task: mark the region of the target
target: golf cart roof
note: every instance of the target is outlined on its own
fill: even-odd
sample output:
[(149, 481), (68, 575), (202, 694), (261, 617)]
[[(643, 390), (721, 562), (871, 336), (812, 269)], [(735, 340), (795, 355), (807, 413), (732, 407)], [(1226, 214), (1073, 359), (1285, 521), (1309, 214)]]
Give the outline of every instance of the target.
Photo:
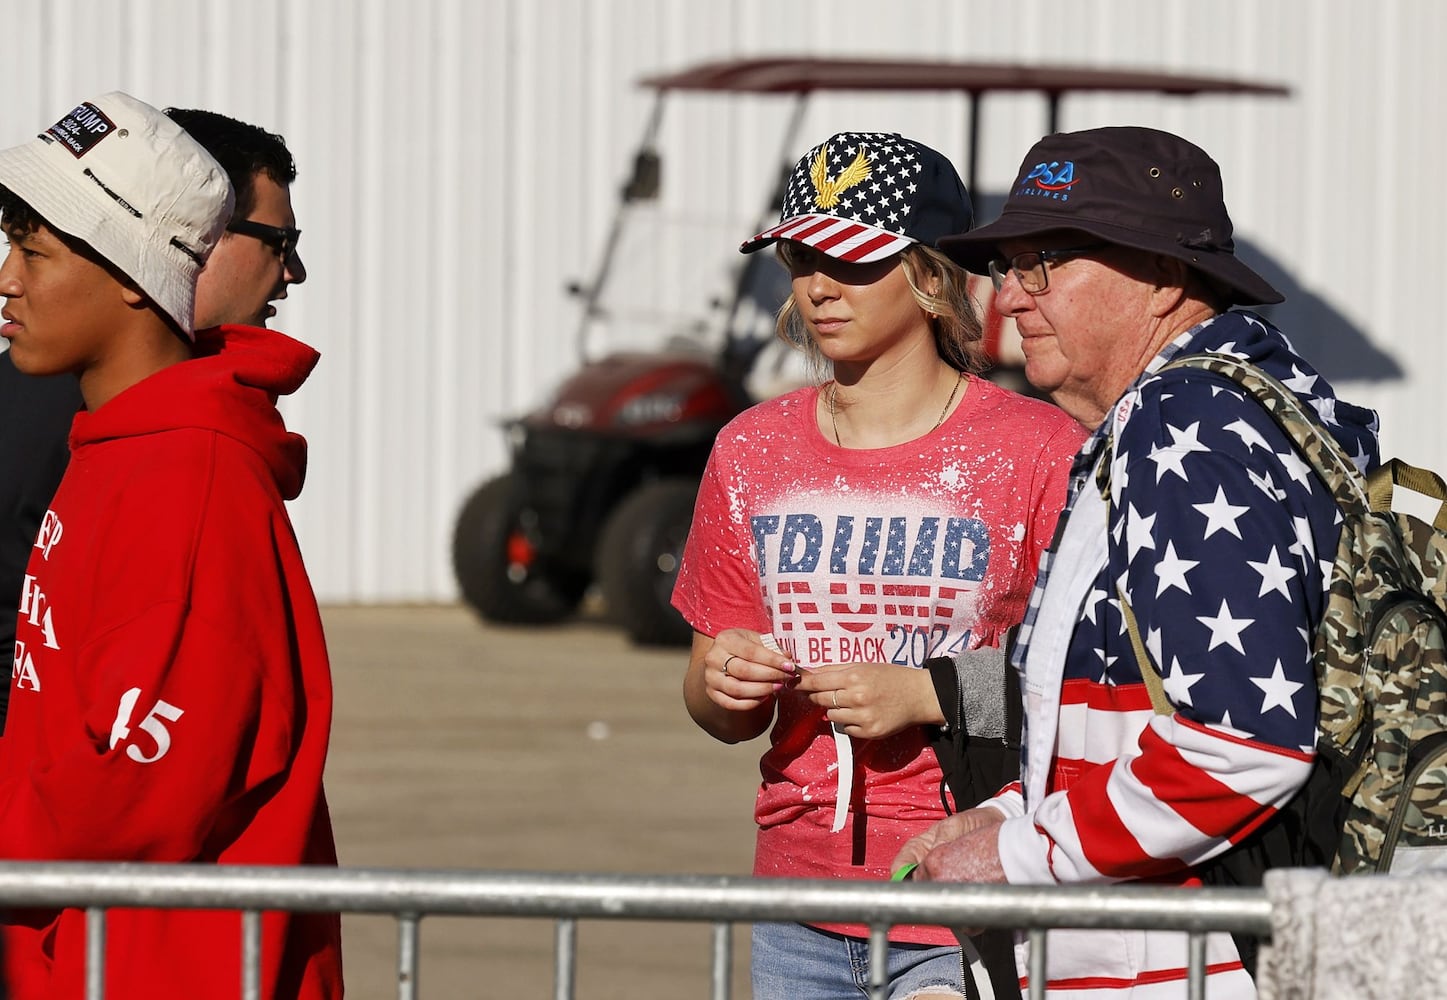
[(851, 58), (769, 57), (708, 62), (678, 71), (648, 76), (639, 81), (642, 86), (663, 90), (803, 94), (823, 90), (879, 91), (937, 90), (979, 93), (990, 91), (1029, 91), (1057, 95), (1073, 91), (1106, 91), (1155, 92), (1175, 95), (1224, 94), (1289, 95), (1286, 86), (1224, 78), (1159, 72), (1065, 66)]
[(1157, 71), (1058, 65), (819, 57), (772, 56), (711, 61), (673, 72), (648, 75), (637, 82), (655, 91), (657, 104), (649, 133), (655, 132), (662, 103), (667, 94), (678, 91), (793, 96), (796, 102), (795, 117), (787, 133), (792, 136), (802, 118), (803, 104), (819, 91), (939, 91), (968, 95), (968, 137), (965, 182), (973, 191), (978, 181), (980, 105), (986, 93), (1031, 92), (1044, 96), (1046, 109), (1044, 135), (1058, 132), (1062, 97), (1076, 91), (1154, 93), (1175, 97), (1213, 95), (1289, 96), (1289, 88), (1280, 84)]
[(782, 184), (795, 160), (798, 136), (806, 106), (818, 92), (944, 92), (964, 95), (966, 108), (963, 178), (969, 190), (978, 192), (982, 103), (988, 93), (1038, 93), (1045, 106), (1043, 135), (1058, 132), (1062, 99), (1069, 94), (1085, 92), (1152, 93), (1167, 97), (1220, 96), (1289, 96), (1290, 89), (1280, 84), (1206, 76), (1120, 68), (907, 59), (849, 58), (780, 55), (708, 61), (673, 71), (653, 73), (638, 79), (638, 86), (652, 91), (653, 106), (635, 156), (632, 174), (622, 188), (620, 209), (614, 216), (603, 255), (591, 281), (574, 283), (573, 292), (585, 301), (578, 332), (578, 343), (584, 346), (589, 325), (602, 312), (599, 306), (628, 204), (656, 196), (659, 186), (659, 156), (656, 145), (665, 106), (676, 93), (771, 95), (792, 99), (793, 109), (784, 129), (779, 174), (769, 202), (775, 212), (782, 197)]

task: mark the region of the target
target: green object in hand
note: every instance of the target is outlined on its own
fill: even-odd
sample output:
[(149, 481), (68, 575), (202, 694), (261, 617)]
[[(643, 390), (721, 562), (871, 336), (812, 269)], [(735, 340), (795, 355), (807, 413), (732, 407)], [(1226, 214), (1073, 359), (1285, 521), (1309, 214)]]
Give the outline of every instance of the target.
[(896, 882), (901, 882), (910, 879), (918, 866), (917, 863), (909, 863), (892, 874), (891, 881)]

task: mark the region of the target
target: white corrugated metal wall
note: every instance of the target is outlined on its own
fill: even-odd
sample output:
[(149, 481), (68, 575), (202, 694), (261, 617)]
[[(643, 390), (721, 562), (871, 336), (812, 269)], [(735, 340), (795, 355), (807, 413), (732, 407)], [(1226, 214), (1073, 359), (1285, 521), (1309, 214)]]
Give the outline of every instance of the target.
[[(1445, 347), (1438, 326), (1446, 210), (1436, 175), (1447, 155), (1441, 50), (1447, 39), (1447, 6), (1432, 0), (1386, 0), (1369, 8), (1349, 0), (1108, 0), (984, 2), (977, 0), (728, 0), (711, 4), (639, 0), (2, 0), (8, 90), (0, 144), (21, 142), (87, 96), (120, 87), (158, 105), (209, 106), (285, 134), (302, 171), (294, 191), (311, 279), (284, 306), (276, 325), (320, 348), (324, 362), (285, 413), (313, 444), (308, 486), (292, 510), (319, 594), (327, 601), (429, 601), (454, 596), (447, 547), (454, 513), (470, 488), (506, 463), (497, 420), (531, 407), (577, 363), (578, 306), (562, 289), (595, 266), (650, 98), (633, 84), (642, 75), (720, 56), (788, 53), (1031, 61), (1189, 71), (1286, 83), (1290, 99), (1067, 98), (1062, 128), (1134, 122), (1180, 131), (1219, 159), (1239, 232), (1294, 301), (1275, 315), (1325, 371), (1383, 414), (1387, 451), (1447, 470), (1447, 449), (1437, 415)], [(592, 348), (656, 343), (724, 291), (735, 244), (758, 217), (778, 159), (788, 101), (681, 96), (668, 108), (663, 128), (664, 196), (627, 230), (613, 287), (618, 319), (589, 333)], [(809, 106), (799, 147), (844, 127), (900, 130), (965, 160), (965, 104), (960, 98), (919, 96), (895, 98), (824, 97)], [(998, 194), (1045, 123), (1041, 100), (999, 96), (985, 103), (980, 188)]]

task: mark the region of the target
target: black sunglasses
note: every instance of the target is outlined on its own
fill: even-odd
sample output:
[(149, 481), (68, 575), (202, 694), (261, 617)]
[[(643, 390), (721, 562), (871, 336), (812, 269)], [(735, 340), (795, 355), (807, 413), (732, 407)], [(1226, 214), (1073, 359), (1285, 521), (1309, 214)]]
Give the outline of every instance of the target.
[(228, 231), (253, 237), (275, 250), (283, 261), (289, 260), (295, 252), (301, 233), (299, 229), (292, 227), (278, 227), (247, 219), (232, 220), (227, 227)]

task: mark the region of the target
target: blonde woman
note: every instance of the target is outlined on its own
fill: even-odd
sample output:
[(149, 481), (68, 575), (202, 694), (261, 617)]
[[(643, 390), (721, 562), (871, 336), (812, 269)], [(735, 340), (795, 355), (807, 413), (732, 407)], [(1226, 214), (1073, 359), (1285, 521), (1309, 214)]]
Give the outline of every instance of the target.
[[(932, 248), (936, 239), (971, 228), (970, 196), (946, 157), (908, 138), (884, 133), (841, 133), (808, 151), (790, 176), (780, 223), (743, 244), (745, 254), (773, 245), (791, 274), (792, 295), (780, 313), (779, 333), (811, 356), (821, 382), (754, 406), (720, 432), (704, 476), (673, 602), (696, 631), (684, 688), (686, 707), (699, 726), (720, 741), (735, 743), (771, 732), (757, 802), (756, 876), (769, 877), (885, 879), (901, 844), (946, 815), (941, 765), (930, 743), (946, 725), (976, 731), (925, 661), (993, 664), (990, 685), (1004, 685), (1004, 639), (1023, 617), (1039, 554), (1050, 538), (1082, 431), (1059, 409), (1003, 390), (979, 377), (981, 328), (959, 267)], [(760, 924), (752, 936), (755, 997), (856, 997), (867, 985), (867, 927)], [(889, 997), (964, 997), (966, 975), (956, 939), (945, 927), (899, 926), (890, 933)]]

